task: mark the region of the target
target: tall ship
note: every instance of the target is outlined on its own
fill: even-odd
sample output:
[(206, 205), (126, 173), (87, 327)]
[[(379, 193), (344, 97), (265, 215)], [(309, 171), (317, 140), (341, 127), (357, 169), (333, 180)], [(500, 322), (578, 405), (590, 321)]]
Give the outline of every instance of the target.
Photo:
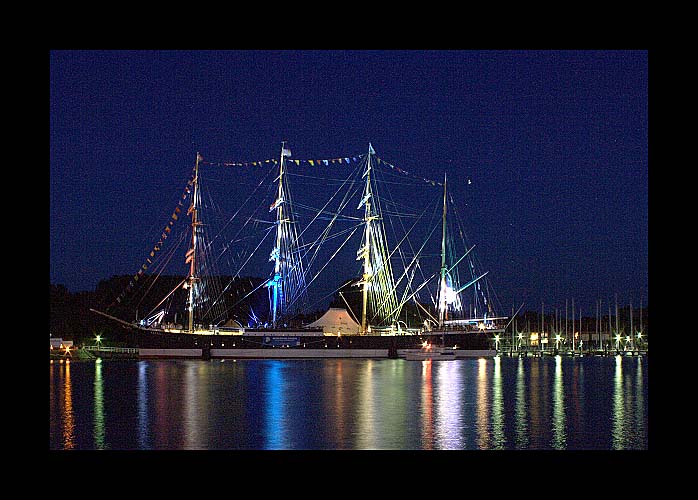
[[(437, 348), (459, 352), (491, 352), (507, 325), (508, 317), (497, 314), (499, 307), (492, 287), (475, 256), (475, 245), (470, 245), (444, 174), (443, 182), (420, 178), (380, 158), (369, 143), (367, 154), (318, 160), (296, 160), (284, 141), (279, 158), (250, 162), (210, 162), (197, 153), (195, 163), (172, 213), (137, 273), (123, 278), (123, 288), (109, 305), (91, 311), (123, 326), (127, 344), (153, 356), (200, 355), (204, 357), (232, 357), (399, 356), (404, 352)], [(433, 203), (415, 207), (414, 189), (433, 194)], [(261, 179), (240, 178), (247, 168), (255, 169)], [(234, 197), (225, 186), (247, 183)]]

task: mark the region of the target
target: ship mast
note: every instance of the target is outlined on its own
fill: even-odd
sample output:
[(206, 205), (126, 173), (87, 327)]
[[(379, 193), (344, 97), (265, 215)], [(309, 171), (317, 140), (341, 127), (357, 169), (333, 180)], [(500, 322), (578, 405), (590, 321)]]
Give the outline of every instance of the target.
[(270, 260), (275, 261), (274, 270), (274, 276), (268, 281), (267, 286), (271, 288), (272, 327), (276, 329), (278, 320), (281, 315), (283, 290), (282, 283), (283, 278), (282, 273), (282, 258), (281, 253), (282, 235), (283, 231), (282, 224), (290, 219), (285, 219), (283, 207), (285, 194), (283, 188), (283, 183), (285, 171), (285, 157), (291, 156), (290, 150), (285, 147), (285, 141), (282, 141), (282, 146), (279, 169), (277, 198), (270, 210), (276, 209), (276, 239), (275, 246), (270, 256)]
[(197, 209), (196, 205), (198, 201), (198, 170), (201, 157), (197, 151), (194, 177), (193, 180), (193, 189), (192, 204), (187, 212), (191, 214), (192, 225), (191, 247), (187, 253), (185, 262), (190, 264), (189, 274), (187, 279), (188, 295), (188, 331), (191, 333), (195, 332), (193, 324), (194, 320), (194, 284), (198, 279), (195, 275), (195, 265), (197, 241), (196, 227), (201, 224), (197, 218)]
[(446, 173), (444, 176), (444, 196), (443, 203), (442, 226), (441, 258), (441, 267), (440, 274), (441, 278), (439, 308), (439, 327), (443, 327), (445, 319), (447, 319), (447, 301), (446, 292), (447, 286), (446, 277), (447, 273), (446, 260), (446, 215), (447, 211), (446, 194)]
[(365, 203), (364, 220), (365, 225), (364, 244), (357, 254), (357, 261), (363, 257), (362, 292), (362, 307), (361, 334), (364, 335), (368, 333), (367, 318), (367, 311), (368, 289), (372, 276), (372, 271), (370, 261), (370, 249), (371, 221), (376, 218), (371, 213), (371, 201), (370, 199), (372, 195), (370, 178), (371, 176), (371, 155), (376, 153), (369, 142), (369, 153), (367, 159), (366, 168), (363, 175), (366, 179), (366, 183), (363, 197), (358, 208)]

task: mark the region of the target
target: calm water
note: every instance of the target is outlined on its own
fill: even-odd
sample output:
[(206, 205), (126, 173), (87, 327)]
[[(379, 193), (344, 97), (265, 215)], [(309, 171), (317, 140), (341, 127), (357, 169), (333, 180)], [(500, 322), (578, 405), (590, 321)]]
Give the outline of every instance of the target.
[(441, 362), (393, 360), (159, 360), (78, 362), (50, 365), (50, 449), (173, 450), (274, 450), (278, 449), (309, 450), (323, 449), (362, 450), (481, 449), (584, 450), (648, 449), (648, 357), (608, 357), (572, 358), (508, 358), (461, 360)]

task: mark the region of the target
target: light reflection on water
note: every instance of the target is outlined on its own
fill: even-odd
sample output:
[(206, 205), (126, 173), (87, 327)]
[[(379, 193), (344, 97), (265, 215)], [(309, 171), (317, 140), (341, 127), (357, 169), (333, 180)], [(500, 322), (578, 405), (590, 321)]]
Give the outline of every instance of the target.
[(460, 389), (462, 382), (462, 370), (458, 370), (458, 364), (450, 362), (436, 362), (435, 366), (437, 371), (437, 386), (435, 406), (436, 414), (435, 444), (438, 449), (461, 449), (462, 445), (463, 435), (461, 426), (463, 421), (460, 414), (462, 406), (462, 395)]
[(150, 449), (150, 434), (148, 404), (148, 381), (147, 377), (148, 363), (145, 361), (138, 361), (138, 384), (137, 393), (138, 415), (138, 444), (139, 449)]
[(62, 392), (63, 397), (59, 406), (63, 424), (62, 439), (64, 449), (71, 449), (75, 448), (75, 425), (73, 407), (73, 395), (71, 377), (70, 364), (67, 360), (66, 363), (59, 365), (59, 370), (58, 377), (63, 379)]
[(515, 431), (515, 449), (527, 449), (529, 444), (528, 433), (528, 421), (527, 417), (529, 409), (528, 400), (526, 397), (526, 386), (524, 366), (524, 358), (518, 358), (516, 370), (516, 384), (515, 407), (516, 424)]
[(558, 354), (555, 358), (555, 367), (553, 387), (553, 417), (552, 421), (553, 435), (553, 440), (552, 447), (555, 449), (566, 449), (566, 440), (565, 431), (566, 427), (565, 420), (564, 391), (562, 372), (562, 357)]
[(504, 407), (502, 381), (501, 358), (500, 356), (493, 358), (494, 368), (492, 387), (493, 388), (492, 399), (492, 449), (506, 449), (506, 444), (504, 430)]
[(102, 360), (98, 358), (95, 362), (94, 395), (94, 431), (95, 447), (98, 449), (105, 449), (105, 419), (104, 410), (103, 389), (102, 366)]
[(319, 360), (158, 360), (79, 362), (50, 365), (50, 449), (271, 449), (442, 449), (447, 450), (512, 449), (647, 449), (647, 358), (629, 357), (557, 358), (497, 358), (444, 361), (366, 360), (337, 359)]
[(285, 381), (282, 372), (284, 361), (273, 360), (269, 362), (270, 365), (266, 377), (267, 388), (266, 433), (267, 439), (265, 448), (273, 450), (284, 449), (290, 449), (290, 445), (285, 426), (286, 422), (285, 409)]

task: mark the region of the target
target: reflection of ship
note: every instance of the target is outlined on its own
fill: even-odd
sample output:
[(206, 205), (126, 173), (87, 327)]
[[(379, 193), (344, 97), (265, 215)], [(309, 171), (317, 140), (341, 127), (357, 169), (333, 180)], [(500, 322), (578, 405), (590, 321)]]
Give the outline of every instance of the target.
[[(283, 143), (280, 159), (252, 163), (271, 163), (276, 177), (272, 183), (260, 181), (257, 187), (273, 185), (273, 202), (267, 211), (275, 213), (274, 221), (264, 221), (257, 211), (240, 218), (242, 206), (222, 225), (227, 228), (239, 223), (233, 239), (226, 238), (222, 230), (216, 233), (211, 223), (202, 217), (203, 207), (221, 209), (213, 202), (203, 203), (202, 165), (213, 165), (197, 154), (195, 167), (175, 211), (143, 266), (106, 311), (93, 311), (120, 323), (128, 331), (128, 342), (142, 349), (200, 349), (204, 356), (235, 356), (251, 350), (275, 348), (297, 351), (384, 350), (394, 356), (402, 349), (418, 350), (425, 346), (457, 347), (456, 351), (491, 349), (493, 335), (502, 331), (501, 322), (506, 319), (495, 314), (483, 274), (478, 274), (472, 246), (457, 256), (447, 229), (447, 193), (445, 180), (441, 218), (441, 273), (424, 276), (425, 249), (436, 227), (434, 223), (418, 247), (410, 237), (428, 212), (407, 214), (392, 197), (384, 210), (378, 193), (381, 164), (401, 172), (405, 172), (379, 159), (370, 144), (368, 154), (352, 158), (358, 165), (329, 199), (323, 199), (325, 192), (314, 192), (312, 199), (323, 204), (318, 210), (299, 204), (313, 214), (301, 228), (289, 186), (289, 165), (299, 165), (301, 160), (291, 160), (291, 151)], [(361, 275), (335, 290), (335, 302), (322, 319), (309, 318), (308, 291), (353, 235), (360, 230), (362, 237), (355, 259), (361, 262)], [(267, 236), (274, 238), (268, 261), (273, 262), (273, 270), (266, 280), (243, 279), (239, 273), (255, 256)], [(157, 300), (150, 293), (168, 279), (163, 271), (178, 249), (183, 246), (187, 274)], [(239, 266), (224, 284), (217, 265), (226, 259)], [(231, 259), (229, 248), (254, 240), (254, 249), (242, 251)], [(259, 317), (261, 290), (267, 288), (268, 312)], [(179, 237), (175, 236), (176, 221), (184, 215), (191, 218)], [(360, 199), (356, 208), (364, 213), (360, 219), (346, 210), (352, 199)], [(385, 228), (388, 219), (395, 235), (394, 245), (390, 249)], [(439, 281), (437, 294), (429, 294), (429, 289), (438, 275)], [(399, 217), (416, 219), (408, 230)], [(136, 322), (121, 319), (136, 310)], [(401, 265), (401, 275), (394, 277), (395, 263)], [(150, 311), (138, 319), (138, 308)], [(339, 246), (327, 243), (345, 237)], [(265, 222), (268, 228), (259, 234), (258, 228)], [(337, 324), (344, 311), (344, 327)], [(351, 164), (350, 157), (335, 160)], [(257, 230), (259, 237), (250, 234), (250, 228)], [(341, 230), (341, 223), (354, 225)], [(283, 353), (265, 350), (266, 355)], [(313, 240), (304, 245), (303, 236)], [(257, 193), (249, 192), (248, 201)]]

